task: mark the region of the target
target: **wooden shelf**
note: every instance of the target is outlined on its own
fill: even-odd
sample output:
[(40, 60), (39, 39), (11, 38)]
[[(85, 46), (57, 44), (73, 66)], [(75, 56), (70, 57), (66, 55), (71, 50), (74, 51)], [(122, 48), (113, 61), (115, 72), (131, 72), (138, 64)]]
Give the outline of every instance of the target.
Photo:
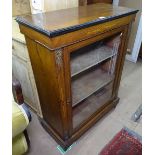
[(111, 75), (110, 75), (102, 69), (100, 68), (98, 68), (81, 76), (73, 80), (72, 81), (72, 105), (73, 107), (84, 100), (103, 87), (113, 80), (113, 76)]
[(112, 94), (112, 90), (113, 82), (110, 83), (104, 87), (105, 88), (100, 89), (92, 95), (87, 99), (85, 100), (75, 108), (73, 108), (73, 128), (75, 128), (82, 123), (87, 120), (90, 116), (104, 105), (105, 105), (110, 98)]
[(93, 45), (93, 44), (79, 50), (78, 50), (77, 54), (75, 51), (73, 55), (71, 55), (71, 77), (73, 77), (86, 70), (89, 69), (94, 66), (111, 57), (114, 55), (112, 50), (113, 49), (109, 47), (104, 45), (102, 42), (97, 42), (99, 43), (94, 43), (97, 45)]

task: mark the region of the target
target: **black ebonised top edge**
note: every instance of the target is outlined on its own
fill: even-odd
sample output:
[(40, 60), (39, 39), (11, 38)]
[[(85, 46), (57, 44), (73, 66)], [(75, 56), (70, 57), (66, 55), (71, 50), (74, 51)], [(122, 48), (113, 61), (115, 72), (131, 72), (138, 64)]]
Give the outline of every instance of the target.
[(84, 28), (85, 28), (95, 25), (103, 23), (116, 19), (127, 16), (133, 14), (137, 13), (140, 10), (135, 10), (122, 14), (113, 16), (109, 16), (106, 18), (93, 20), (93, 21), (88, 22), (78, 25), (76, 25), (64, 28), (51, 31), (46, 30), (37, 26), (33, 25), (25, 20), (21, 17), (17, 17), (15, 20), (19, 23), (23, 25), (27, 26), (49, 37), (53, 37), (65, 34), (71, 32)]

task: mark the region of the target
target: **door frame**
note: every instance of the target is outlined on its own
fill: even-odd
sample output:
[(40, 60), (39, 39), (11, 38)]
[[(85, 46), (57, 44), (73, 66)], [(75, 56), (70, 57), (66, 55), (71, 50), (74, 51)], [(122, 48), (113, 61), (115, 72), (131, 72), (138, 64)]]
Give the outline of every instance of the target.
[[(132, 62), (136, 63), (138, 58), (139, 51), (141, 46), (142, 40), (142, 16), (140, 16), (139, 24), (138, 27), (137, 32), (134, 43), (131, 54), (128, 54), (126, 55), (126, 59)], [(113, 5), (114, 5), (118, 6), (119, 4), (119, 0), (113, 0)]]
[(118, 6), (119, 4), (119, 0), (113, 0), (113, 5), (114, 5)]
[(142, 17), (141, 15), (138, 27), (136, 36), (134, 44), (132, 51), (132, 53), (131, 54), (127, 54), (126, 57), (126, 59), (135, 63), (137, 62), (138, 56), (142, 41)]

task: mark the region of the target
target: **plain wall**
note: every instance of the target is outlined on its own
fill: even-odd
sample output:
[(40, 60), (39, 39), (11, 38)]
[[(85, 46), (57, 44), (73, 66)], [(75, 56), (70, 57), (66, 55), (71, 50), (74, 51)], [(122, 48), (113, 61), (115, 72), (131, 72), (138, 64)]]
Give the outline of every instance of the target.
[[(42, 10), (44, 12), (52, 11), (57, 10), (69, 8), (76, 7), (78, 6), (78, 1), (80, 0), (41, 0)], [(32, 5), (32, 0), (30, 0), (31, 12), (34, 13), (40, 12), (38, 9), (38, 11), (33, 8)]]
[(138, 9), (139, 11), (136, 16), (135, 22), (133, 23), (130, 36), (128, 45), (128, 49), (129, 49), (131, 53), (134, 45), (135, 39), (137, 32), (137, 30), (141, 14), (142, 10), (142, 0), (119, 0), (119, 4), (120, 6), (124, 6), (126, 7)]
[(17, 0), (19, 1), (15, 0), (12, 0), (12, 16), (23, 15), (23, 14), (27, 14), (31, 13), (30, 3), (29, 0)]

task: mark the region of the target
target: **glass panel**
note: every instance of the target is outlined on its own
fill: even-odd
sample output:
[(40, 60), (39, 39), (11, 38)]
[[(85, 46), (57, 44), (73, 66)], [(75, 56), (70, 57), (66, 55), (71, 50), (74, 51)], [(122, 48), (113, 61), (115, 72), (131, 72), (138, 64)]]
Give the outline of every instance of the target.
[(108, 73), (108, 71), (110, 60), (106, 62), (96, 67), (95, 67), (79, 76), (72, 79), (72, 100), (73, 106), (74, 106), (83, 100), (91, 95), (99, 89), (113, 80), (113, 75)]
[[(83, 71), (90, 68), (91, 67), (103, 61), (103, 60), (108, 58), (112, 56), (113, 55), (112, 50), (112, 49), (106, 46), (102, 45), (104, 43), (102, 42), (98, 42), (96, 43), (91, 45), (83, 48), (78, 51), (80, 52), (76, 52), (76, 53), (72, 55), (71, 60), (71, 75), (74, 76)], [(88, 51), (90, 52), (85, 52)]]
[(95, 112), (102, 106), (103, 106), (103, 104), (107, 102), (111, 96), (112, 91), (111, 86), (112, 88), (112, 83), (109, 84), (103, 88), (99, 89), (98, 91), (94, 93), (88, 98), (84, 100), (75, 108), (73, 108), (73, 128), (75, 128), (82, 122), (85, 120)]
[(73, 121), (73, 128), (75, 128), (82, 123), (87, 119), (110, 100), (112, 93), (112, 89), (114, 77), (116, 60), (117, 59), (118, 49), (120, 42), (120, 34), (119, 34), (106, 39), (102, 40), (77, 50), (71, 53), (70, 57), (71, 63), (71, 89), (72, 93)]

